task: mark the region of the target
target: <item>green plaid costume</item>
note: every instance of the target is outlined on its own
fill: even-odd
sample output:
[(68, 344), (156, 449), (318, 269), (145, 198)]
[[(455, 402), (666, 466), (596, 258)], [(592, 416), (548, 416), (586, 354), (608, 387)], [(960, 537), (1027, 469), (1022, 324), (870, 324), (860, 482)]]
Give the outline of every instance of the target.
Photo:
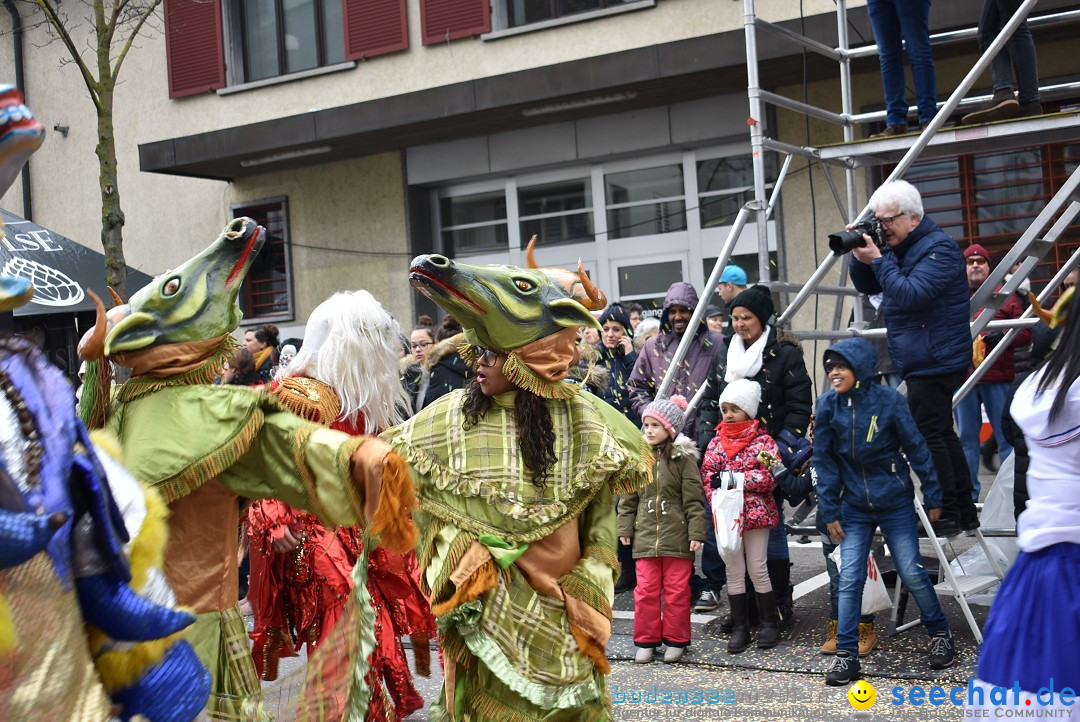
[[(557, 581), (565, 594), (584, 602), (610, 620), (614, 578), (617, 568), (614, 494), (632, 492), (649, 481), (652, 456), (640, 432), (603, 401), (585, 393), (546, 401), (555, 433), (556, 462), (542, 490), (536, 488), (519, 452), (513, 405), (516, 391), (493, 397), (491, 407), (475, 426), (464, 429), (464, 389), (447, 395), (405, 423), (384, 433), (383, 438), (411, 464), (420, 508), (415, 517), (421, 534), (418, 551), (424, 589), (435, 605), (451, 597), (455, 585), (448, 579), (472, 543), (482, 535), (491, 535), (514, 547), (541, 539), (578, 517), (581, 554), (572, 571)], [(520, 722), (611, 718), (603, 675), (581, 651), (571, 631), (564, 601), (533, 590), (515, 563), (499, 570), (497, 585), (474, 600), (462, 604), (437, 618), (443, 653), (457, 661), (453, 719)], [(442, 694), (430, 710), (431, 720), (451, 720)]]

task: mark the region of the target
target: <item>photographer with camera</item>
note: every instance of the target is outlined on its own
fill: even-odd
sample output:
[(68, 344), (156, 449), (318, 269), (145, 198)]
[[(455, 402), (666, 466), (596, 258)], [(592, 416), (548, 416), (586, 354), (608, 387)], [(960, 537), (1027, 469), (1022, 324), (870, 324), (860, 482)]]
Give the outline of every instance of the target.
[(846, 243), (850, 234), (835, 234), (829, 239), (838, 238), (848, 248), (833, 248), (834, 253), (851, 252), (850, 271), (855, 288), (865, 294), (881, 293), (890, 356), (907, 386), (907, 401), (913, 417), (930, 450), (944, 495), (941, 519), (935, 523), (935, 533), (946, 536), (977, 528), (979, 523), (972, 499), (970, 472), (960, 441), (954, 430), (951, 397), (963, 382), (973, 359), (965, 262), (958, 244), (932, 220), (924, 216), (921, 197), (917, 189), (906, 181), (893, 181), (880, 186), (869, 201), (875, 219), (866, 225), (867, 230), (881, 231), (873, 237), (863, 230), (861, 245)]

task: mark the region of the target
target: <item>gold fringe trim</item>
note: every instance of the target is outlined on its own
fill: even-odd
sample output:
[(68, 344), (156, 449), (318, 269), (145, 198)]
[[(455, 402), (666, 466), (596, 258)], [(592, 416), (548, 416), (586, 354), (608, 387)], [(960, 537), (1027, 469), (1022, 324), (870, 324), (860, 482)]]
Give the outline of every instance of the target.
[(154, 487), (164, 496), (166, 503), (171, 503), (191, 493), (229, 468), (249, 449), (254, 439), (263, 427), (265, 417), (261, 409), (253, 407), (250, 417), (240, 430), (228, 443), (189, 465), (182, 471), (174, 476), (155, 483)]
[(381, 487), (379, 491), (378, 505), (369, 526), (371, 535), (378, 537), (380, 546), (402, 553), (415, 549), (418, 533), (412, 519), (412, 513), (417, 505), (410, 472), (404, 460), (395, 452), (389, 450), (383, 461)]
[(561, 382), (552, 382), (542, 378), (520, 360), (514, 352), (510, 352), (503, 368), (503, 373), (507, 380), (516, 386), (547, 399), (566, 400), (576, 395), (582, 387), (578, 385)]
[(598, 641), (576, 626), (571, 624), (570, 626), (571, 632), (577, 642), (581, 652), (591, 661), (595, 669), (603, 674), (610, 674), (610, 664), (606, 656), (605, 648)]
[(410, 634), (410, 640), (413, 651), (414, 661), (414, 669), (419, 676), (426, 677), (431, 677), (431, 667), (430, 636), (427, 634)]
[[(480, 688), (475, 690), (471, 694), (472, 699), (467, 701), (467, 704), (479, 719), (491, 719), (503, 722), (539, 722), (539, 718), (527, 714), (507, 704)], [(467, 718), (471, 716), (467, 714)]]
[(161, 660), (174, 643), (185, 639), (183, 631), (165, 638), (139, 643), (129, 649), (104, 652), (97, 657), (94, 662), (106, 690), (111, 694), (131, 686), (137, 680)]
[(416, 548), (418, 556), (418, 567), (426, 570), (431, 563), (435, 547), (434, 541), (445, 526), (445, 522), (438, 518), (425, 513), (428, 522), (418, 539)]
[(207, 384), (212, 385), (220, 375), (224, 365), (239, 346), (230, 335), (225, 335), (217, 349), (203, 364), (186, 372), (163, 378), (133, 377), (118, 388), (115, 401), (122, 403), (132, 401), (167, 387)]
[[(305, 462), (306, 455), (304, 447), (310, 437), (318, 427), (312, 426), (304, 426), (297, 431), (292, 440), (293, 458), (304, 486), (311, 511), (321, 518), (328, 518), (324, 509), (318, 497), (315, 481), (310, 470)], [(351, 495), (356, 493), (351, 483), (347, 483), (346, 486)], [(341, 478), (348, 478), (346, 475)]]
[(655, 463), (655, 456), (649, 443), (641, 435), (637, 452), (637, 459), (631, 461), (617, 478), (612, 479), (609, 485), (613, 494), (617, 496), (636, 492), (651, 482)]
[(475, 658), (472, 654), (463, 638), (458, 634), (442, 636), (439, 640), (439, 647), (442, 651), (443, 655), (450, 658), (466, 669), (471, 669), (475, 662)]
[(0, 594), (0, 654), (4, 654), (14, 648), (18, 642), (18, 636), (16, 631), (12, 612), (5, 595)]
[(482, 594), (495, 587), (498, 581), (496, 565), (492, 559), (481, 565), (459, 586), (448, 600), (431, 606), (431, 613), (437, 617), (442, 616), (452, 611), (461, 605), (477, 598)]
[[(427, 577), (425, 573), (421, 578), (422, 589), (428, 594), (431, 599), (438, 599), (442, 597), (450, 576), (474, 541), (476, 537), (465, 533), (459, 533), (452, 542), (438, 574), (430, 589), (425, 589)], [(429, 565), (433, 552), (426, 553)], [(420, 565), (420, 569), (426, 569), (428, 565)]]
[(612, 618), (612, 610), (611, 605), (603, 592), (589, 580), (577, 574), (571, 572), (559, 578), (558, 582), (564, 593), (583, 602), (603, 615), (609, 622)]
[(338, 419), (341, 412), (341, 402), (330, 386), (318, 380), (306, 377), (285, 377), (271, 392), (280, 402), (294, 414), (310, 421), (328, 426)]
[(100, 429), (104, 426), (112, 405), (112, 367), (108, 360), (87, 361), (87, 372), (84, 381), (82, 397), (79, 404), (80, 416), (88, 430)]
[(616, 550), (613, 549), (606, 545), (598, 544), (589, 544), (583, 549), (583, 558), (590, 558), (598, 560), (610, 568), (617, 571), (619, 568), (619, 564)]

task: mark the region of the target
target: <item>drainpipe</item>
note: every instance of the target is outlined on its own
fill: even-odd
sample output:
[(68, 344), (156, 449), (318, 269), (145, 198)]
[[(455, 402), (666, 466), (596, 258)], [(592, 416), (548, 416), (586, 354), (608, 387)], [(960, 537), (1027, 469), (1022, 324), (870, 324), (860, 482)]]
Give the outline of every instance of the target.
[[(23, 27), (20, 15), (14, 0), (3, 0), (3, 4), (7, 9), (12, 19), (12, 36), (15, 74), (14, 83), (26, 97), (26, 91), (24, 83), (23, 62)], [(28, 161), (21, 173), (23, 208), (22, 216), (27, 220), (32, 220), (32, 206), (30, 166)]]

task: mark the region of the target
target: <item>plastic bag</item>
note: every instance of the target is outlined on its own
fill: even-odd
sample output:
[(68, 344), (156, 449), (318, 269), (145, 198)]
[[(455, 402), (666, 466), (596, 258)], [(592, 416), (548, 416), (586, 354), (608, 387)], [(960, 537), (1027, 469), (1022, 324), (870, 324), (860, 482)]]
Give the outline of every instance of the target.
[[(868, 555), (867, 564), (867, 575), (863, 590), (861, 610), (861, 615), (869, 615), (889, 609), (893, 606), (888, 590), (882, 578), (872, 552)], [(842, 569), (840, 552), (841, 548), (839, 544), (829, 556), (834, 562), (838, 569)]]
[(712, 490), (711, 501), (712, 513), (718, 550), (725, 563), (737, 553), (741, 553), (742, 545), (742, 516), (744, 501), (744, 474), (725, 471), (719, 472), (720, 486)]

